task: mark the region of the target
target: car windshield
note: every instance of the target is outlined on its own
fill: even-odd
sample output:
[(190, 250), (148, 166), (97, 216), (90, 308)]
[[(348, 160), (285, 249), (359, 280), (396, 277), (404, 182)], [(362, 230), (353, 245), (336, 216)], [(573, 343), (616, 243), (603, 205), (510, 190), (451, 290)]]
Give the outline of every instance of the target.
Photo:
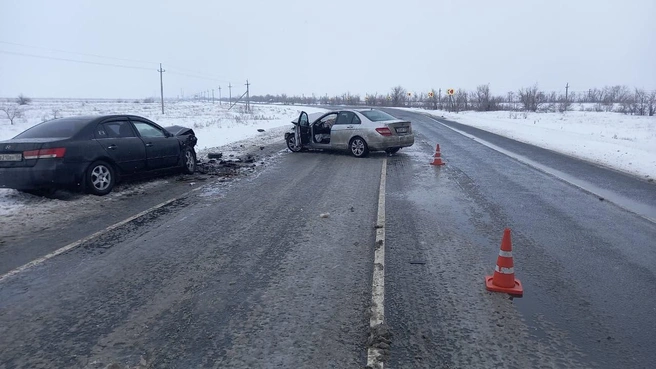
[(364, 111), (359, 112), (370, 120), (375, 122), (382, 121), (396, 120), (396, 118), (382, 111), (378, 110), (368, 110)]
[(41, 138), (70, 138), (79, 132), (89, 121), (88, 119), (61, 118), (63, 119), (54, 119), (37, 125), (29, 129), (14, 137), (16, 139)]

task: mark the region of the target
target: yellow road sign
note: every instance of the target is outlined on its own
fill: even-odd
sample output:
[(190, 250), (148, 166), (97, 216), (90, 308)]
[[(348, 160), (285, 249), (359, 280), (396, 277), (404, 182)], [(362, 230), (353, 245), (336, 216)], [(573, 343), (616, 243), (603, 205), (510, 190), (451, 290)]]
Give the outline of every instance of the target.
[(448, 90), (447, 88), (447, 94), (450, 95), (454, 95), (455, 91), (453, 88), (449, 88)]

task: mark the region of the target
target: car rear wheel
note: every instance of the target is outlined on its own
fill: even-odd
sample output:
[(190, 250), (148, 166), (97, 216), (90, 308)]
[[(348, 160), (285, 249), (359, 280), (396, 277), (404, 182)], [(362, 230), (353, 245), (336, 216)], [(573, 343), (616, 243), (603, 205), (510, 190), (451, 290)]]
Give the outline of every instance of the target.
[(389, 154), (394, 154), (396, 153), (401, 149), (397, 147), (395, 148), (389, 148), (384, 151)]
[(87, 188), (88, 192), (95, 195), (102, 196), (111, 192), (116, 182), (115, 171), (111, 165), (103, 161), (96, 161), (89, 166), (86, 174)]
[(196, 168), (196, 156), (195, 151), (189, 148), (187, 148), (183, 150), (182, 155), (182, 169), (185, 174), (192, 174), (195, 172)]
[(354, 137), (350, 142), (349, 147), (351, 152), (353, 156), (358, 157), (363, 157), (367, 156), (369, 151), (368, 146), (366, 142), (363, 138), (359, 137)]
[(295, 135), (289, 135), (287, 138), (286, 143), (289, 150), (293, 152), (299, 152), (302, 150), (302, 146), (301, 145), (297, 145), (295, 139)]

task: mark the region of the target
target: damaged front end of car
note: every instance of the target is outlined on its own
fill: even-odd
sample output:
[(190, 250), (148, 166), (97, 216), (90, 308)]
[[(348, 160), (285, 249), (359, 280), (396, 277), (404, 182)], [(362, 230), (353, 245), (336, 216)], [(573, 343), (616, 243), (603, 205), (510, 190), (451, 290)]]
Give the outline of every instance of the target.
[(197, 143), (197, 138), (194, 131), (190, 128), (179, 126), (170, 126), (164, 128), (174, 136), (180, 141), (182, 146), (185, 146), (193, 148)]

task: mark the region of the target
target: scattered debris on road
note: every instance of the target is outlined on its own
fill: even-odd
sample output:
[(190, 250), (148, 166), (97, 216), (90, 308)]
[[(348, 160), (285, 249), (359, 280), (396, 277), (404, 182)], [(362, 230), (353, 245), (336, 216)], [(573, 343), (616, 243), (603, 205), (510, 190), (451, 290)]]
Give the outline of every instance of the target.
[(208, 153), (208, 161), (200, 161), (197, 165), (197, 173), (213, 176), (232, 176), (237, 175), (245, 171), (248, 172), (252, 172), (256, 166), (255, 162), (257, 158), (251, 154), (246, 154), (236, 157), (233, 155), (229, 155), (228, 159), (222, 159), (224, 153)]
[(330, 214), (328, 213), (322, 213), (321, 215), (320, 213), (320, 218), (328, 218)]

